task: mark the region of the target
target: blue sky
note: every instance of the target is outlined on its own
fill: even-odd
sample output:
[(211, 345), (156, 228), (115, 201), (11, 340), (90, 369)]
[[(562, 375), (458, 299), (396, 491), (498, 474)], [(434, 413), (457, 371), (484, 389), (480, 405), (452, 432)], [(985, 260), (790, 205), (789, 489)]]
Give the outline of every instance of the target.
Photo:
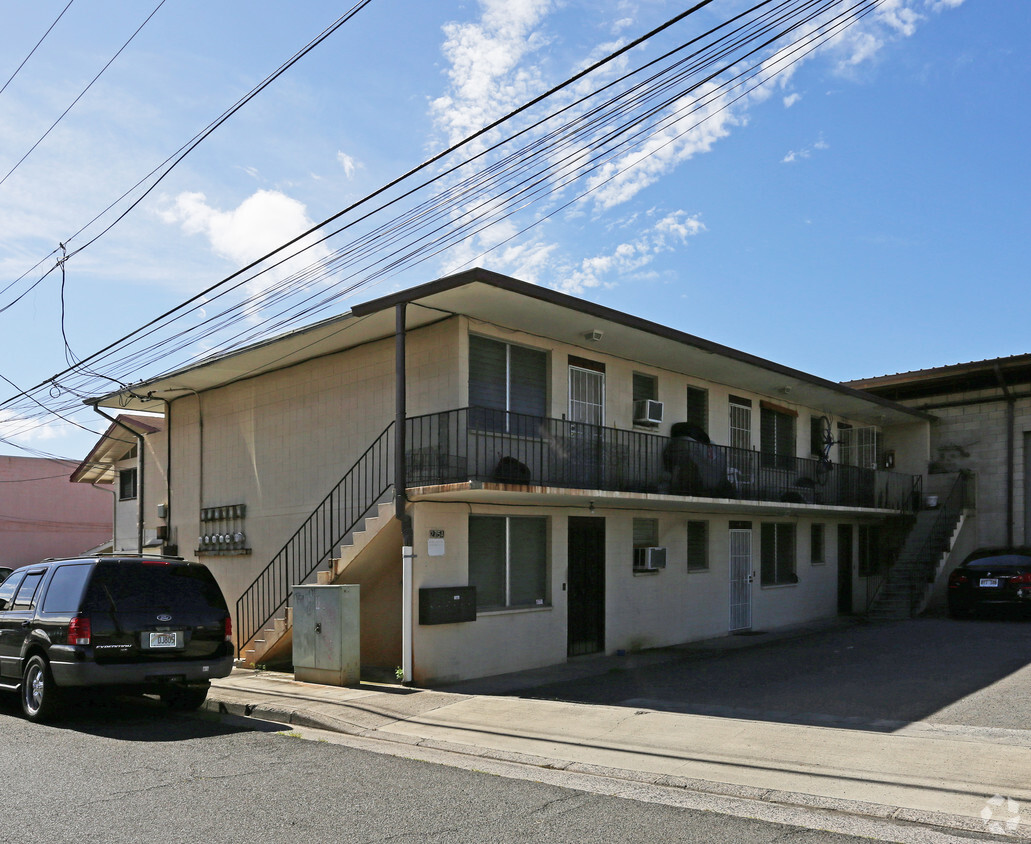
[[(886, 0), (848, 30), (726, 108), (709, 107), (708, 119), (682, 135), (674, 123), (667, 142), (611, 183), (593, 184), (589, 175), (514, 216), (326, 305), (310, 318), (474, 264), (563, 290), (832, 380), (843, 380), (1026, 352), (1029, 192), (1031, 3), (975, 0)], [(0, 49), (0, 154), (0, 224), (0, 326), (0, 398), (11, 397), (70, 366), (62, 337), (61, 274), (54, 269), (59, 242), (73, 254), (64, 267), (64, 330), (73, 356), (84, 359), (274, 248), (686, 8), (658, 0), (470, 0), (462, 3), (374, 0), (192, 151), (118, 226), (80, 251), (114, 214), (74, 237), (80, 229), (347, 10), (330, 3), (165, 2), (69, 112), (18, 167), (17, 163), (132, 35), (159, 2), (74, 1), (18, 74), (16, 68), (68, 3), (43, 1), (4, 4)], [(201, 329), (222, 304), (205, 299), (178, 324), (195, 329), (178, 348), (159, 350), (136, 369), (107, 370), (105, 363), (0, 409), (0, 453), (45, 453), (82, 458), (106, 423), (81, 407), (79, 392), (94, 393), (181, 364), (231, 341)], [(745, 10), (738, 0), (717, 0), (614, 64), (626, 69)], [(274, 310), (267, 284), (347, 243), (344, 235), (239, 289), (237, 325), (254, 332)], [(327, 298), (366, 277), (320, 272), (304, 289)], [(580, 85), (583, 91), (617, 75), (611, 65)], [(40, 404), (60, 410), (71, 422), (44, 415)], [(452, 222), (470, 213), (467, 205), (451, 211)], [(777, 43), (761, 56), (772, 63)]]

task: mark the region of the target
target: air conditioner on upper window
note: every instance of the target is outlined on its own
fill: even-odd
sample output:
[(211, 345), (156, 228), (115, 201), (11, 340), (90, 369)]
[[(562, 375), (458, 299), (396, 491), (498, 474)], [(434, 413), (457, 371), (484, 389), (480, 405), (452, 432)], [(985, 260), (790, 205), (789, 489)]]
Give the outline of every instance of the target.
[(634, 424), (657, 425), (661, 423), (663, 418), (663, 406), (662, 402), (650, 399), (634, 401), (633, 408)]
[(634, 569), (644, 571), (655, 571), (666, 567), (666, 547), (641, 547), (634, 549)]

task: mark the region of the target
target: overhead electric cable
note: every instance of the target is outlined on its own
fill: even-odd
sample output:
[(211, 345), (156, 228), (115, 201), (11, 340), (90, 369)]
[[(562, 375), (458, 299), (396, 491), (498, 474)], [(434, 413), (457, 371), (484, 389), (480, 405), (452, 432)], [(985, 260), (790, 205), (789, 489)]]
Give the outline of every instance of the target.
[[(530, 228), (620, 176), (633, 165), (629, 153), (660, 134), (665, 147), (755, 89), (876, 8), (883, 0), (862, 0), (847, 8), (841, 0), (786, 0), (761, 12), (770, 0), (748, 10), (759, 15), (635, 85), (580, 115), (573, 116), (533, 141), (494, 164), (473, 173), (398, 216), (336, 249), (330, 258), (318, 261), (271, 284), (256, 300), (260, 306), (283, 303), (257, 326), (249, 324), (233, 339), (261, 337), (265, 331), (308, 317), (361, 287), (426, 259), (461, 239), (468, 239), (493, 222), (559, 193), (608, 165), (606, 172), (525, 228)], [(177, 352), (193, 342), (187, 336), (196, 326), (169, 337), (159, 336), (143, 350), (133, 346), (174, 327), (207, 293), (219, 298), (294, 258), (314, 245), (310, 243), (250, 276), (244, 274), (262, 264), (262, 258), (87, 359), (118, 374), (137, 373), (154, 363), (168, 364), (172, 345)], [(251, 320), (255, 299), (230, 305), (199, 324), (209, 337), (220, 321), (227, 327), (239, 319)], [(59, 383), (61, 388), (84, 391), (93, 383), (78, 365), (58, 374), (32, 390)], [(479, 152), (403, 195), (409, 196), (481, 158)], [(396, 197), (315, 242), (320, 244), (398, 201)], [(743, 61), (794, 33), (795, 40), (764, 60)], [(578, 103), (584, 104), (611, 83), (532, 124), (540, 127)], [(306, 292), (315, 282), (332, 274), (339, 281), (336, 290)], [(265, 257), (274, 257), (326, 225), (321, 223)], [(527, 132), (525, 128), (489, 148), (496, 149)], [(626, 80), (655, 63), (650, 62), (620, 78)], [(288, 298), (303, 292), (302, 302), (290, 306)], [(845, 10), (830, 18), (821, 18), (836, 8)], [(668, 57), (684, 50), (683, 45), (663, 55)], [(729, 78), (715, 81), (738, 65)]]
[(4, 184), (7, 180), (63, 119), (118, 57), (164, 4), (167, 0), (159, 0), (158, 4), (128, 39), (108, 61), (87, 85), (46, 131), (0, 180), (0, 185)]
[(36, 44), (25, 57), (12, 74), (0, 89), (0, 94), (2, 94), (43, 42), (70, 7), (75, 0), (70, 0), (67, 4)]

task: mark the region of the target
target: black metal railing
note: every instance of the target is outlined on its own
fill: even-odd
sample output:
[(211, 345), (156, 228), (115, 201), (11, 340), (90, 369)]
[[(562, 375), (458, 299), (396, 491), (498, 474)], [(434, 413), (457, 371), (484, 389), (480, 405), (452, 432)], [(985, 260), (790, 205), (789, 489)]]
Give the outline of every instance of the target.
[(695, 496), (886, 509), (912, 513), (918, 493), (914, 476), (709, 444), (686, 438), (676, 438), (482, 408), (468, 408), (408, 419), (407, 440), (408, 486), (438, 485), (472, 480), (526, 485)]
[(287, 605), (294, 585), (306, 582), (316, 570), (327, 562), (346, 537), (378, 502), (383, 499), (393, 483), (393, 424), (392, 422), (355, 463), (238, 599), (236, 606), (237, 639), (242, 648)]
[[(968, 490), (965, 474), (958, 475), (944, 501), (940, 501), (935, 516), (921, 545), (915, 552), (905, 550), (904, 559), (901, 554), (907, 537), (902, 535), (894, 553), (884, 559), (879, 571), (867, 578), (867, 612), (871, 611), (879, 600), (891, 600), (892, 592), (903, 605), (908, 601), (908, 616), (915, 615), (929, 584), (934, 582), (936, 566), (942, 555), (949, 547), (949, 541), (959, 519), (960, 513), (969, 503), (967, 499)], [(917, 501), (921, 501), (923, 496), (915, 496)]]
[(926, 541), (916, 557), (920, 564), (919, 581), (924, 589), (913, 589), (910, 596), (910, 615), (915, 614), (921, 595), (927, 584), (934, 582), (937, 563), (942, 555), (949, 547), (951, 537), (955, 529), (961, 512), (966, 505), (967, 489), (966, 474), (961, 472), (957, 477), (944, 501), (939, 503), (939, 510)]

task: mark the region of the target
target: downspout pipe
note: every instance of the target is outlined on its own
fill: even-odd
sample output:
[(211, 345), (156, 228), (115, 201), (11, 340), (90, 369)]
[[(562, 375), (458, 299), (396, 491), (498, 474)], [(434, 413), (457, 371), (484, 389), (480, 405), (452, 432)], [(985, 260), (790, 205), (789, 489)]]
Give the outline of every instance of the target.
[(144, 544), (144, 507), (145, 503), (144, 450), (144, 436), (116, 418), (109, 415), (102, 411), (97, 404), (90, 404), (94, 411), (103, 417), (129, 433), (136, 438), (137, 442), (137, 553), (142, 555)]
[(395, 516), (400, 521), (402, 534), (402, 681), (409, 684), (413, 679), (413, 560), (414, 556), (412, 519), (406, 511), (407, 500), (406, 453), (406, 302), (400, 302), (395, 307), (395, 454), (394, 458)]
[(1011, 548), (1014, 544), (1014, 513), (1015, 491), (1015, 406), (1016, 398), (1007, 386), (999, 364), (995, 362), (994, 369), (997, 380), (1006, 400), (1007, 470), (1007, 482), (1006, 486), (1007, 500), (1006, 533), (1006, 545)]

